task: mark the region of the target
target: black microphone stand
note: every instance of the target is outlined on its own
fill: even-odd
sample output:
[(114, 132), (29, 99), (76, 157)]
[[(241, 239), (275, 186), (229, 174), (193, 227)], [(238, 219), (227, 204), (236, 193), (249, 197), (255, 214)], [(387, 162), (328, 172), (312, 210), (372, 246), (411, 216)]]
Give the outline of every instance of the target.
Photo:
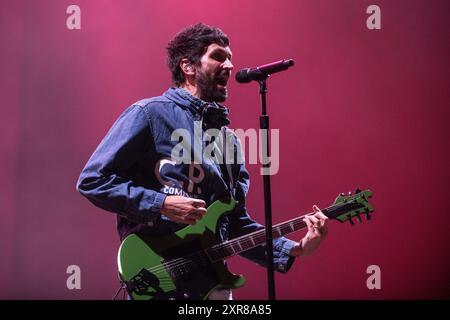
[(262, 135), (265, 138), (262, 144), (263, 148), (262, 153), (263, 165), (264, 204), (265, 202), (265, 233), (266, 241), (267, 263), (268, 296), (269, 300), (275, 300), (275, 285), (273, 259), (273, 245), (272, 222), (270, 176), (268, 170), (270, 170), (270, 166), (267, 160), (269, 153), (269, 116), (267, 115), (266, 104), (266, 99), (267, 87), (266, 82), (268, 75), (259, 80), (262, 108), (262, 113), (260, 117), (260, 129), (267, 133)]
[(273, 73), (283, 71), (294, 65), (294, 61), (291, 59), (286, 59), (251, 69), (249, 68), (239, 71), (236, 76), (236, 80), (241, 83), (247, 83), (253, 80), (259, 81), (262, 107), (262, 113), (260, 117), (260, 128), (264, 134), (262, 136), (264, 140), (262, 144), (263, 149), (261, 151), (263, 162), (263, 172), (264, 196), (265, 210), (265, 235), (266, 241), (267, 263), (268, 296), (269, 300), (275, 300), (275, 285), (273, 259), (273, 244), (272, 221), (271, 200), (270, 177), (270, 166), (267, 160), (270, 154), (269, 145), (269, 119), (266, 108), (266, 100), (267, 86), (266, 81), (272, 72)]

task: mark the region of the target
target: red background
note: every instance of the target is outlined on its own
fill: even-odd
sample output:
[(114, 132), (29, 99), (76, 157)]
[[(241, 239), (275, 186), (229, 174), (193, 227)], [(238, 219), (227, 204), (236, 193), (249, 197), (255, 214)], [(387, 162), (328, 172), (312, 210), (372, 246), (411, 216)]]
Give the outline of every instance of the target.
[[(280, 222), (311, 211), (312, 204), (327, 207), (339, 192), (353, 191), (356, 187), (373, 189), (374, 220), (354, 227), (331, 222), (328, 238), (314, 255), (297, 261), (290, 273), (276, 276), (278, 299), (393, 299), (450, 298), (448, 213), (449, 149), (449, 52), (448, 1), (343, 1), (163, 1), (63, 1), (35, 0), (5, 2), (0, 13), (0, 75), (2, 133), (0, 137), (1, 176), (0, 195), (0, 298), (111, 299), (117, 288), (116, 251), (119, 245), (114, 216), (93, 206), (74, 190), (77, 177), (91, 153), (122, 110), (135, 101), (162, 93), (170, 84), (164, 48), (171, 37), (185, 26), (202, 21), (222, 28), (230, 37), (235, 70), (286, 58), (295, 59), (294, 68), (270, 78), (268, 102), (272, 128), (280, 128), (280, 171), (272, 179), (274, 222)], [(231, 81), (229, 101), (233, 128), (257, 128), (260, 103), (256, 84), (241, 85)], [(265, 270), (239, 257), (230, 261), (231, 270), (246, 274), (248, 284), (234, 293), (236, 299), (263, 299), (267, 297)], [(251, 165), (252, 185), (248, 200), (252, 216), (263, 223), (262, 179), (257, 165)], [(66, 29), (66, 9), (71, 3), (81, 6), (81, 30)], [(380, 5), (382, 30), (368, 30), (366, 8), (372, 4)], [(366, 268), (373, 263), (381, 267), (381, 290), (368, 290)], [(73, 263), (81, 268), (81, 290), (68, 290), (66, 268)], [(298, 232), (292, 237), (299, 240), (304, 233)]]

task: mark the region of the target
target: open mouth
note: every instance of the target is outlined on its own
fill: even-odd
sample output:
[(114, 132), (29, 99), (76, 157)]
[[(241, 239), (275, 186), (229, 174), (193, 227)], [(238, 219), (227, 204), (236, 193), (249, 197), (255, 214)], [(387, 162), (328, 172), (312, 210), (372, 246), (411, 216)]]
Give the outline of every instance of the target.
[(225, 87), (226, 86), (228, 81), (228, 77), (226, 76), (222, 76), (217, 78), (216, 79), (216, 83), (220, 85)]

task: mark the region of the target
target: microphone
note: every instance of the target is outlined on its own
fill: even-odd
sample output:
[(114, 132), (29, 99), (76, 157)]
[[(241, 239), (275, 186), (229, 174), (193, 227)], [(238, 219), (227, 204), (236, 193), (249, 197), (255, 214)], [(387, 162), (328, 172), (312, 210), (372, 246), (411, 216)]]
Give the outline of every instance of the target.
[(291, 59), (284, 59), (279, 61), (267, 64), (253, 68), (248, 68), (242, 69), (236, 73), (235, 78), (237, 82), (242, 83), (247, 83), (253, 80), (262, 80), (266, 78), (271, 74), (282, 71), (286, 70), (290, 67), (294, 65), (294, 61)]

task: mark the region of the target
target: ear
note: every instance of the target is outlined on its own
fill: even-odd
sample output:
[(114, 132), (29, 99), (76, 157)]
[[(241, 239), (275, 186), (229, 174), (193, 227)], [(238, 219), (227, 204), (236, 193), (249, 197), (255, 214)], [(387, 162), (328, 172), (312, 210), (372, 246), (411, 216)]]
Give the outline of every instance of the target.
[(184, 58), (180, 60), (180, 67), (185, 76), (194, 76), (195, 74), (195, 68), (189, 60), (190, 59)]

